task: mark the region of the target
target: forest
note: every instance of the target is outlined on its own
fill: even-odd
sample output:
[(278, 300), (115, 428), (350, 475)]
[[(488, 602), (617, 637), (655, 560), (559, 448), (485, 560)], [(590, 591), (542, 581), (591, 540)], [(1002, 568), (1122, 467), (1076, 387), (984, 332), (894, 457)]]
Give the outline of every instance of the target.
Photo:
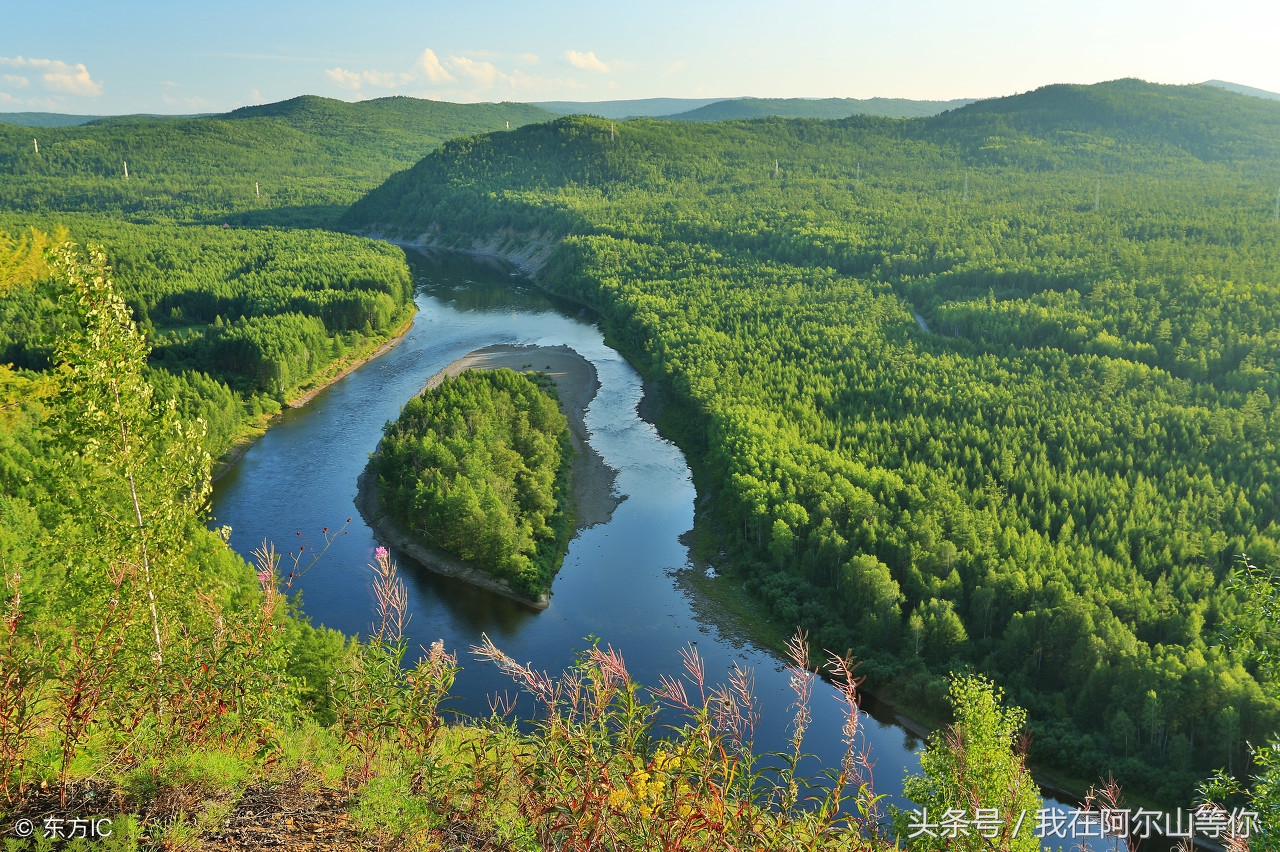
[[(405, 98), (385, 98), (355, 104), (306, 96), (279, 103), (242, 108), (226, 114), (196, 118), (127, 117), (98, 119), (82, 126), (35, 129), (0, 123), (0, 230), (19, 235), (34, 227), (48, 233), (61, 226), (77, 244), (103, 246), (117, 286), (150, 342), (149, 378), (188, 418), (204, 420), (210, 453), (219, 457), (241, 436), (255, 432), (289, 400), (389, 339), (412, 316), (412, 286), (401, 250), (315, 228), (332, 223), (345, 207), (396, 169), (409, 165), (447, 138), (547, 118), (543, 109), (515, 104), (458, 105)], [(0, 305), (0, 361), (38, 372), (50, 368), (54, 335), (69, 314), (42, 284), (15, 292)]]
[[(8, 598), (0, 625), (0, 759), (5, 807), (23, 814), (116, 801), (121, 848), (205, 848), (246, 794), (340, 800), (354, 830), (387, 848), (434, 848), (476, 839), (505, 848), (726, 848), (886, 848), (857, 747), (858, 672), (882, 696), (956, 724), (935, 738), (907, 795), (927, 808), (1038, 806), (1017, 741), (1026, 720), (1031, 763), (1080, 790), (1110, 773), (1140, 801), (1183, 808), (1203, 795), (1280, 814), (1278, 631), (1280, 412), (1277, 408), (1280, 105), (1204, 86), (1170, 87), (1131, 81), (1052, 87), (921, 118), (767, 119), (707, 123), (556, 118), (510, 104), (467, 107), (393, 99), (348, 105), (311, 97), (197, 120), (108, 119), (77, 128), (0, 128), (0, 556)], [(361, 642), (305, 623), (289, 590), (313, 557), (264, 545), (247, 566), (206, 523), (211, 457), (336, 365), (387, 340), (412, 312), (412, 286), (402, 253), (353, 234), (422, 235), (460, 247), (489, 234), (552, 236), (559, 244), (539, 283), (600, 313), (610, 341), (664, 391), (664, 428), (688, 454), (726, 581), (744, 584), (768, 617), (803, 628), (789, 648), (799, 700), (793, 740), (765, 773), (751, 746), (749, 683), (710, 689), (691, 650), (685, 675), (640, 690), (613, 649), (592, 645), (558, 681), (480, 646), (540, 708), (535, 723), (442, 721), (458, 658), (436, 645), (414, 662), (402, 634), (406, 593), (385, 550), (370, 565), (379, 619)], [(849, 709), (845, 760), (799, 800), (805, 685), (823, 667)], [(658, 703), (687, 719), (661, 743), (653, 734)], [(1271, 830), (1253, 848), (1276, 848)]]
[(383, 505), (396, 523), (429, 546), (458, 556), (507, 582), (516, 591), (532, 599), (547, 593), (565, 555), (575, 522), (568, 494), (569, 462), (572, 454), (567, 419), (559, 409), (554, 383), (543, 374), (526, 375), (502, 369), (465, 372), (408, 401), (397, 420), (389, 423), (370, 465), (377, 475)]
[[(79, 249), (60, 231), (0, 235), (0, 296), (39, 286), (56, 293), (71, 319), (55, 334), (52, 370), (0, 369), (0, 550), (6, 597), (0, 627), (0, 780), (7, 848), (239, 850), (289, 842), (332, 842), (348, 848), (436, 850), (441, 848), (714, 850), (728, 848), (887, 850), (895, 848), (860, 750), (857, 680), (843, 657), (824, 661), (839, 686), (850, 741), (840, 766), (815, 779), (797, 773), (816, 667), (802, 633), (793, 640), (791, 669), (797, 700), (794, 733), (784, 753), (759, 756), (752, 741), (754, 699), (748, 680), (710, 690), (695, 646), (686, 651), (687, 670), (642, 693), (618, 652), (595, 641), (558, 677), (515, 662), (484, 636), (472, 653), (504, 672), (538, 709), (520, 723), (496, 709), (488, 719), (453, 719), (445, 706), (460, 665), (440, 641), (412, 657), (404, 632), (408, 592), (385, 548), (377, 548), (368, 569), (377, 608), (370, 634), (357, 640), (310, 624), (298, 613), (293, 584), (325, 554), (260, 545), (250, 567), (227, 546), (228, 530), (206, 527), (210, 464), (202, 433), (148, 380), (148, 341), (116, 289), (102, 252)], [(957, 676), (952, 689), (957, 715), (954, 738), (935, 737), (913, 797), (925, 807), (1039, 808), (1041, 801), (1012, 736), (1021, 716), (988, 680)], [(466, 376), (442, 396), (528, 405), (532, 417), (491, 418), (489, 424), (545, 422), (564, 433), (553, 398), (516, 373), (488, 373), (464, 394)], [(1035, 849), (1036, 839), (1006, 817), (963, 846), (976, 852), (992, 838), (1009, 848)], [(659, 701), (682, 720), (658, 728)], [(326, 546), (344, 531), (324, 529)]]
[(1033, 761), (1083, 785), (1111, 773), (1129, 790), (1170, 805), (1191, 800), (1198, 782), (1219, 766), (1244, 779), (1256, 744), (1271, 738), (1280, 720), (1280, 689), (1254, 646), (1223, 640), (1257, 625), (1230, 579), (1242, 556), (1265, 571), (1280, 569), (1278, 355), (1280, 232), (1273, 210), (1280, 182), (1280, 105), (1205, 86), (1170, 87), (1125, 80), (1091, 86), (1053, 86), (920, 119), (764, 120), (701, 124), (635, 120), (618, 125), (579, 116), (449, 143), (353, 205), (343, 227), (465, 243), (476, 234), (554, 232), (561, 242), (539, 283), (601, 312), (613, 342), (676, 400), (668, 423), (716, 508), (710, 524), (728, 554), (725, 565), (776, 619), (810, 629), (818, 647), (853, 648), (874, 685), (911, 707), (942, 706), (949, 670), (985, 671), (1029, 712)]
[(327, 226), (350, 204), (393, 172), (411, 165), (446, 139), (549, 119), (552, 113), (524, 104), (454, 104), (391, 96), (352, 104), (308, 95), (277, 103), (244, 107), (225, 114), (192, 118), (132, 116), (98, 119), (81, 126), (36, 128), (0, 123), (0, 208), (37, 213), (60, 211), (107, 213), (134, 222), (170, 221), (311, 227)]
[[(336, 368), (387, 340), (412, 314), (412, 284), (402, 251), (392, 247), (331, 232), (311, 230), (256, 230), (171, 224), (131, 224), (98, 217), (65, 214), (48, 218), (0, 214), (0, 227), (19, 233), (34, 222), (44, 228), (59, 222), (77, 242), (104, 245), (121, 294), (151, 344), (147, 376), (163, 395), (177, 400), (180, 412), (191, 420), (201, 419), (207, 430), (207, 449), (217, 458), (239, 437), (281, 409), (299, 390), (320, 381)], [(70, 320), (68, 307), (42, 282), (13, 292), (0, 303), (0, 359), (26, 371), (46, 372), (52, 367), (55, 335)]]

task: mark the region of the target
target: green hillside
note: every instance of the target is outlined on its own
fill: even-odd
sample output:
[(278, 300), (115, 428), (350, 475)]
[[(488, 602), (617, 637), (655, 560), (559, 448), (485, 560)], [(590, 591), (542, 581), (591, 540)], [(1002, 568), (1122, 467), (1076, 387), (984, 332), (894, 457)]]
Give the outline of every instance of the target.
[(868, 99), (842, 98), (813, 99), (797, 98), (739, 98), (720, 101), (688, 111), (663, 116), (673, 121), (720, 121), (769, 117), (838, 119), (856, 115), (868, 115), (899, 118), (908, 118), (929, 116), (970, 104), (972, 100), (925, 101), (877, 97)]
[(1055, 85), (1012, 97), (979, 101), (966, 108), (928, 120), (921, 129), (926, 134), (942, 131), (954, 140), (969, 143), (970, 153), (1007, 151), (1023, 142), (1018, 137), (1035, 137), (1056, 157), (1068, 156), (1083, 166), (1090, 159), (1107, 168), (1112, 157), (1117, 168), (1134, 169), (1186, 154), (1205, 161), (1256, 163), (1268, 172), (1280, 150), (1280, 111), (1273, 102), (1226, 91), (1210, 85), (1164, 86), (1129, 79), (1089, 86)]
[(337, 211), (397, 170), (410, 165), (448, 138), (518, 126), (552, 117), (547, 111), (521, 104), (452, 104), (401, 97), (382, 98), (353, 104), (309, 95), (274, 104), (246, 107), (223, 115), (193, 118), (130, 116), (99, 119), (81, 126), (34, 130), (0, 123), (0, 210), (46, 213), (60, 211), (107, 212), (136, 221), (163, 220), (318, 225), (331, 220)]
[(1280, 569), (1280, 232), (1272, 217), (1280, 175), (1280, 105), (1204, 86), (1170, 87), (1125, 80), (1093, 86), (1055, 86), (922, 119), (779, 120), (708, 124), (631, 120), (611, 135), (609, 122), (578, 117), (450, 143), (357, 202), (342, 221), (352, 231), (386, 228), (468, 244), (476, 234), (551, 232), (561, 241), (541, 280), (546, 288), (597, 308), (612, 339), (671, 399), (668, 427), (688, 453), (715, 513), (704, 521), (729, 554), (722, 569), (756, 596), (772, 618), (811, 629), (820, 647), (853, 648), (875, 683), (910, 706), (926, 707), (941, 694), (941, 673), (970, 666), (993, 674), (1031, 715), (1035, 761), (1087, 782), (1111, 771), (1128, 787), (1177, 806), (1211, 767), (1243, 765), (1246, 741), (1263, 742), (1280, 724), (1275, 675), (1219, 637), (1251, 621), (1224, 582), (1237, 553)]

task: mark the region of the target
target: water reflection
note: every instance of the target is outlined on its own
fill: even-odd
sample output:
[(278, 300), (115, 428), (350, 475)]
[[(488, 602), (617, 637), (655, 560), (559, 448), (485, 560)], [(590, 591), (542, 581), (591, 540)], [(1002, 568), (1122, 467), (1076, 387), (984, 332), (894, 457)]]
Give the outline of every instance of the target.
[[(353, 521), (300, 583), (304, 611), (312, 620), (351, 634), (368, 633), (374, 611), (368, 565), (377, 542), (354, 508), (355, 484), (386, 423), (431, 375), (465, 353), (493, 343), (568, 345), (594, 364), (602, 386), (586, 417), (592, 445), (617, 472), (616, 489), (625, 497), (609, 523), (581, 531), (571, 544), (548, 610), (539, 613), (470, 585), (424, 571), (393, 550), (408, 584), (411, 618), (406, 632), (413, 648), (443, 638), (446, 647), (457, 650), (465, 668), (457, 680), (453, 708), (487, 716), (490, 695), (513, 691), (498, 671), (469, 659), (467, 649), (485, 633), (515, 658), (554, 673), (567, 668), (591, 635), (622, 651), (635, 678), (644, 685), (681, 670), (680, 649), (696, 642), (712, 682), (723, 682), (733, 664), (753, 669), (764, 717), (756, 735), (760, 751), (780, 750), (786, 742), (793, 698), (784, 666), (775, 658), (701, 617), (674, 576), (691, 565), (679, 537), (692, 527), (695, 494), (689, 470), (680, 451), (635, 414), (642, 392), (640, 376), (605, 343), (600, 330), (581, 307), (555, 302), (502, 266), (453, 255), (412, 258), (420, 309), (412, 331), (399, 346), (334, 385), (301, 410), (288, 412), (215, 487), (215, 523), (232, 525), (231, 545), (244, 555), (265, 539), (297, 547), (299, 531), (317, 543), (320, 529)], [(865, 718), (864, 730), (874, 754), (876, 788), (897, 800), (905, 772), (918, 769), (919, 739), (884, 718)], [(816, 689), (806, 750), (818, 756), (803, 765), (811, 773), (839, 764), (841, 708), (829, 686)]]

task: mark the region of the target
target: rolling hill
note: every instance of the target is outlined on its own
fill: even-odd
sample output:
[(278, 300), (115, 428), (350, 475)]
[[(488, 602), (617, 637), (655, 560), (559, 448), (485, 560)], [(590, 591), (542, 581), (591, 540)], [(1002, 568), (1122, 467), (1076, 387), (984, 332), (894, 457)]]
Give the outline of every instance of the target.
[(40, 129), (0, 124), (0, 209), (44, 213), (56, 211), (108, 212), (143, 221), (174, 220), (318, 225), (331, 220), (340, 210), (395, 171), (407, 167), (447, 139), (545, 120), (552, 114), (524, 104), (453, 104), (399, 97), (352, 103), (305, 95), (279, 103), (242, 108), (226, 114), (197, 118), (131, 116), (102, 118), (81, 126)]

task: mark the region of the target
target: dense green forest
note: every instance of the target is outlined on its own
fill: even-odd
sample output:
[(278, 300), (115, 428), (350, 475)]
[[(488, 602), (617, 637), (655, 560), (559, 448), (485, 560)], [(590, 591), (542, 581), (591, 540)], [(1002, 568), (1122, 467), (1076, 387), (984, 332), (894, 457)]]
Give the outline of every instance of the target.
[[(439, 645), (405, 668), (405, 593), (384, 550), (371, 567), (380, 623), (359, 644), (291, 617), (287, 591), (308, 558), (261, 549), (251, 570), (205, 527), (210, 455), (236, 426), (211, 420), (207, 436), (191, 417), (269, 409), (344, 351), (386, 338), (410, 294), (402, 257), (366, 241), (323, 232), (208, 227), (207, 222), (324, 224), (389, 162), (300, 157), (297, 194), (249, 200), (240, 176), (209, 157), (200, 168), (121, 191), (108, 157), (66, 178), (4, 173), (0, 274), (0, 557), (8, 599), (0, 626), (0, 763), (6, 807), (20, 814), (113, 812), (118, 848), (200, 848), (236, 814), (291, 789), (307, 800), (339, 796), (350, 827), (385, 848), (439, 848), (466, 842), (505, 848), (880, 848), (858, 747), (855, 681), (843, 657), (826, 661), (847, 705), (848, 754), (802, 803), (794, 774), (802, 752), (809, 647), (852, 648), (875, 683), (919, 707), (946, 705), (949, 671), (981, 669), (1030, 712), (1033, 760), (1092, 782), (1104, 771), (1176, 808), (1215, 766), (1238, 778), (1277, 768), (1247, 747), (1272, 737), (1279, 719), (1274, 618), (1280, 551), (1276, 317), (1280, 107), (1220, 91), (1122, 81), (1091, 87), (1055, 87), (926, 119), (768, 120), (700, 125), (575, 119), (453, 141), (351, 208), (344, 225), (468, 243), (474, 235), (550, 231), (561, 241), (542, 283), (601, 312), (612, 340), (665, 390), (668, 427), (689, 453), (733, 582), (744, 582), (771, 616), (812, 630), (792, 643), (798, 706), (792, 742), (764, 774), (750, 746), (751, 701), (745, 680), (710, 690), (692, 649), (685, 681), (667, 680), (648, 693), (688, 719), (663, 739), (618, 653), (595, 645), (557, 682), (484, 646), (481, 651), (541, 703), (532, 731), (503, 721), (447, 726), (440, 715), (458, 660)], [(949, 679), (957, 730), (934, 738), (911, 799), (927, 807), (1038, 805), (1012, 741), (1022, 719), (981, 676)], [(289, 122), (328, 103), (305, 98), (236, 120)], [(141, 138), (155, 128), (92, 131), (78, 140)], [(107, 254), (64, 248), (59, 224)], [(1248, 553), (1250, 583), (1228, 576), (1238, 553)]]
[(0, 123), (0, 209), (42, 213), (54, 211), (108, 212), (138, 223), (166, 220), (211, 223), (275, 224), (312, 227), (329, 225), (344, 208), (396, 170), (412, 164), (447, 139), (545, 120), (552, 114), (524, 104), (452, 104), (395, 96), (352, 104), (308, 95), (278, 103), (241, 108), (226, 114), (193, 118), (133, 116), (98, 119), (81, 126), (34, 129)]
[(378, 478), (383, 504), (394, 521), (430, 547), (457, 555), (505, 581), (518, 593), (534, 599), (548, 592), (565, 555), (575, 522), (568, 494), (569, 462), (572, 454), (566, 417), (559, 409), (555, 386), (544, 374), (525, 375), (502, 369), (487, 371), (467, 371), (408, 401), (397, 420), (389, 423), (371, 465)]
[[(56, 295), (68, 318), (54, 338), (52, 370), (37, 373), (0, 364), (0, 548), (5, 598), (0, 630), (0, 785), (7, 848), (208, 850), (319, 842), (345, 848), (440, 850), (453, 848), (703, 850), (733, 848), (891, 850), (870, 788), (858, 732), (857, 682), (846, 661), (832, 655), (825, 666), (840, 686), (849, 742), (842, 764), (816, 780), (797, 774), (816, 666), (801, 635), (793, 643), (792, 675), (798, 699), (792, 738), (783, 753), (761, 757), (751, 748), (754, 700), (743, 672), (732, 690), (708, 687), (696, 648), (686, 650), (687, 671), (642, 694), (618, 652), (594, 643), (558, 678), (519, 664), (486, 639), (475, 649), (482, 663), (496, 664), (537, 706), (534, 720), (519, 724), (497, 712), (485, 720), (447, 721), (443, 708), (460, 665), (439, 641), (410, 664), (405, 637), (407, 591), (384, 548), (368, 567), (378, 615), (368, 638), (352, 640), (297, 618), (289, 588), (319, 555), (259, 546), (251, 568), (225, 544), (227, 531), (206, 528), (210, 459), (199, 431), (148, 381), (148, 342), (115, 288), (101, 253), (80, 251), (56, 233), (0, 234), (0, 297), (38, 286)], [(951, 737), (935, 737), (919, 801), (1004, 804), (984, 783), (1032, 792), (1018, 803), (1040, 805), (1010, 735), (997, 690), (973, 679), (956, 681), (955, 694), (970, 702)], [(481, 384), (510, 389), (513, 406), (526, 396), (535, 419), (554, 420), (555, 402), (516, 374), (493, 374)], [(658, 701), (677, 714), (672, 726), (657, 724)], [(993, 829), (1006, 838), (1014, 825), (1007, 818)], [(343, 531), (324, 530), (326, 544)]]
[[(455, 105), (408, 98), (386, 98), (354, 104), (308, 96), (201, 118), (131, 116), (99, 119), (82, 126), (39, 130), (0, 124), (0, 229), (18, 234), (33, 226), (46, 230), (65, 224), (75, 242), (104, 246), (118, 286), (151, 344), (149, 379), (164, 396), (177, 399), (183, 416), (203, 419), (209, 431), (208, 449), (217, 456), (297, 393), (385, 342), (412, 314), (412, 286), (402, 253), (385, 245), (306, 228), (329, 224), (349, 203), (396, 169), (410, 164), (448, 138), (546, 118), (545, 110), (514, 104)], [(24, 289), (0, 305), (0, 361), (38, 372), (50, 368), (54, 335), (68, 316), (44, 288)], [(293, 230), (226, 229), (227, 224), (284, 226)]]
[[(254, 230), (169, 224), (137, 225), (100, 217), (64, 215), (48, 219), (0, 214), (0, 228), (17, 233), (34, 221), (47, 230), (54, 221), (64, 224), (75, 241), (103, 245), (120, 291), (151, 344), (148, 377), (162, 395), (177, 400), (182, 415), (203, 420), (208, 430), (207, 449), (216, 456), (225, 452), (237, 436), (346, 361), (371, 351), (412, 316), (412, 284), (402, 251), (386, 245), (325, 231)], [(0, 361), (26, 370), (47, 371), (52, 365), (55, 336), (69, 320), (68, 306), (60, 303), (56, 293), (42, 284), (16, 291), (0, 302)]]
[(821, 647), (854, 648), (872, 679), (915, 707), (942, 703), (945, 671), (972, 667), (991, 674), (1030, 713), (1034, 762), (1087, 782), (1111, 772), (1127, 787), (1182, 806), (1206, 772), (1221, 765), (1242, 778), (1249, 770), (1249, 746), (1271, 738), (1280, 722), (1276, 675), (1223, 636), (1256, 617), (1223, 582), (1239, 553), (1272, 570), (1280, 566), (1280, 228), (1272, 214), (1280, 179), (1280, 105), (1205, 86), (1170, 87), (1125, 80), (1093, 86), (1055, 86), (922, 119), (764, 120), (706, 124), (566, 118), (510, 133), (452, 141), (351, 207), (345, 227), (468, 242), (475, 234), (553, 232), (561, 241), (541, 280), (546, 288), (598, 309), (614, 342), (674, 400), (668, 425), (692, 459), (700, 489), (714, 496), (711, 526), (729, 552), (726, 562), (776, 619), (810, 628)]

